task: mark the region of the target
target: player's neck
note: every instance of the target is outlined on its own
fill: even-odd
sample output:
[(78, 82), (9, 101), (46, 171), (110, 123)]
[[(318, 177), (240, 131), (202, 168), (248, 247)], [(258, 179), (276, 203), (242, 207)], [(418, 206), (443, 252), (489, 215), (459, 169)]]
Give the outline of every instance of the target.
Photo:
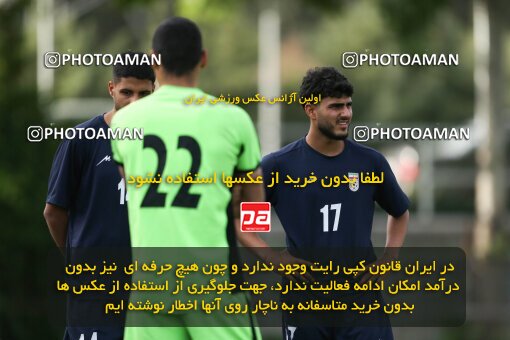
[(103, 117), (106, 124), (109, 126), (111, 125), (111, 122), (113, 117), (116, 112), (115, 108), (113, 108), (113, 109), (106, 113), (105, 113)]
[(159, 72), (157, 75), (158, 82), (160, 86), (167, 85), (185, 87), (198, 87), (198, 76), (195, 72), (185, 75), (179, 76), (172, 74), (164, 72)]
[(319, 133), (310, 130), (305, 139), (307, 144), (312, 148), (318, 152), (326, 156), (336, 156), (342, 153), (345, 147), (345, 142), (342, 140), (333, 140)]

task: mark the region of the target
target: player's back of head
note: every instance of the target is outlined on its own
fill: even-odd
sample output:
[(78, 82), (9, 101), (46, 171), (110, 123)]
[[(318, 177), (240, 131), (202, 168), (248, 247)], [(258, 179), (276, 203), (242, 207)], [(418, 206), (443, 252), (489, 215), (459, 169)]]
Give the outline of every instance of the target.
[(121, 53), (122, 57), (122, 60), (127, 61), (128, 59), (136, 62), (128, 63), (118, 63), (114, 64), (112, 73), (114, 82), (117, 83), (123, 78), (133, 77), (140, 80), (149, 80), (155, 83), (155, 75), (151, 65), (141, 62), (143, 57), (148, 57), (142, 52), (137, 52), (130, 51)]
[(166, 72), (179, 76), (185, 75), (189, 73), (196, 67), (200, 60), (202, 52), (202, 39), (200, 31), (197, 25), (192, 21), (188, 19), (180, 17), (172, 17), (162, 22), (155, 31), (152, 42), (152, 46), (154, 54), (160, 54), (161, 58), (161, 63)]

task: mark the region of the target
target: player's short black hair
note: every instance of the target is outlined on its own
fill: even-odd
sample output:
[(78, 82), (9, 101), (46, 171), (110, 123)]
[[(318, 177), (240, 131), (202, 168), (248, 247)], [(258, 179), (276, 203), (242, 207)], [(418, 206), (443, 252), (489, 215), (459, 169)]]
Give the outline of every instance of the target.
[(161, 55), (161, 64), (168, 73), (180, 76), (190, 73), (198, 64), (203, 50), (202, 45), (202, 39), (200, 31), (197, 25), (192, 21), (188, 19), (180, 17), (173, 17), (166, 20), (159, 25), (154, 34), (152, 42), (152, 46), (154, 53)]
[(126, 55), (130, 56), (129, 60), (134, 60), (138, 54), (138, 63), (128, 64), (123, 65), (118, 63), (113, 65), (113, 78), (114, 82), (118, 82), (122, 78), (133, 77), (142, 80), (151, 80), (154, 84), (155, 80), (155, 75), (153, 70), (151, 66), (141, 62), (145, 53), (129, 51), (121, 53), (122, 57), (122, 60), (126, 61)]
[(340, 98), (345, 96), (350, 97), (352, 96), (354, 91), (352, 85), (345, 76), (340, 73), (335, 67), (316, 67), (315, 68), (309, 69), (303, 79), (300, 89), (299, 96), (307, 98), (320, 95), (322, 99), (328, 97)]

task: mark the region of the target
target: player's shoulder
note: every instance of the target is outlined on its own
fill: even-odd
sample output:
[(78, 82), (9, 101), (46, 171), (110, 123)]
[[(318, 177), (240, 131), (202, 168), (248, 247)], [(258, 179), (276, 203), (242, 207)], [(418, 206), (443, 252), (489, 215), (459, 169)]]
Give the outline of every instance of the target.
[(149, 95), (127, 105), (122, 108), (116, 112), (112, 119), (112, 125), (118, 126), (118, 124), (131, 121), (132, 120), (137, 120), (146, 116), (139, 113), (144, 112), (149, 112), (148, 108), (155, 103), (153, 96), (155, 95), (154, 93)]
[(104, 120), (103, 114), (101, 114), (90, 119), (75, 126), (75, 128), (98, 128), (102, 127), (107, 124), (106, 123)]
[(299, 151), (300, 150), (304, 147), (304, 137), (297, 140), (286, 145), (280, 149), (274, 152), (270, 153), (263, 158), (263, 162), (266, 161), (275, 161), (283, 158), (292, 157), (294, 153)]
[(361, 156), (373, 159), (373, 160), (378, 161), (385, 159), (384, 155), (379, 151), (371, 147), (362, 144), (357, 142), (350, 139), (346, 139), (345, 142), (347, 144), (346, 147), (349, 148), (351, 153), (356, 156)]
[[(244, 119), (249, 118), (249, 114), (242, 106), (225, 103), (219, 103), (217, 104), (213, 104), (205, 105), (212, 111), (216, 111), (219, 115), (223, 116), (227, 119)], [(212, 99), (216, 97), (211, 96)]]
[[(75, 157), (72, 155), (79, 155), (80, 159), (83, 159), (92, 153), (95, 148), (106, 140), (99, 138), (88, 139), (86, 138), (80, 138), (77, 131), (72, 139), (66, 137), (62, 139), (56, 151), (56, 157), (66, 158), (69, 157)], [(102, 128), (109, 127), (104, 120), (103, 114), (101, 114), (74, 126), (73, 129), (91, 129), (98, 130)]]
[(218, 97), (205, 92), (200, 92), (200, 95), (204, 103), (205, 104), (199, 104), (199, 106), (212, 111), (217, 111), (230, 113), (237, 114), (249, 114), (241, 106), (231, 103), (225, 101), (222, 96)]
[[(91, 129), (98, 130), (102, 128), (107, 128), (108, 126), (104, 120), (103, 113), (87, 120), (74, 126), (74, 129)], [(87, 147), (92, 144), (97, 143), (100, 139), (93, 139), (79, 138), (77, 133), (74, 138), (64, 138), (61, 143), (62, 146), (65, 147), (71, 146), (80, 148)]]

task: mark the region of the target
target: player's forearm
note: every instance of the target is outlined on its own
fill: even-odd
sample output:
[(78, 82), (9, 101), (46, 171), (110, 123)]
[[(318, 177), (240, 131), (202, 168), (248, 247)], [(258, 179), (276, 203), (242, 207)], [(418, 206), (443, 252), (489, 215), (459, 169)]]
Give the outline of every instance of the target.
[(236, 236), (241, 245), (245, 247), (250, 249), (255, 255), (266, 262), (269, 262), (278, 255), (278, 252), (270, 248), (268, 244), (256, 233), (250, 232), (244, 232), (240, 231), (240, 221), (237, 217), (235, 220)]
[[(278, 252), (270, 248), (266, 242), (256, 233), (250, 232), (240, 232), (240, 202), (259, 202), (264, 201), (265, 197), (264, 188), (262, 184), (257, 184), (249, 183), (239, 185), (233, 188), (233, 197), (232, 201), (233, 206), (234, 218), (237, 239), (243, 246), (249, 248), (253, 253), (264, 261), (268, 262), (278, 256)], [(252, 176), (254, 178), (262, 175), (260, 168), (255, 170)]]
[(407, 229), (409, 218), (409, 211), (407, 210), (404, 214), (397, 218), (392, 216), (388, 216), (387, 229), (387, 233), (385, 255), (391, 258), (397, 258), (399, 249), (403, 245), (407, 231)]
[[(255, 233), (249, 232), (241, 232), (239, 226), (239, 221), (237, 218), (236, 225), (236, 231), (239, 242), (245, 247), (246, 247), (260, 259), (264, 262), (278, 267), (281, 264), (302, 264), (311, 265), (308, 262), (290, 255), (287, 250), (282, 251), (278, 251), (269, 246), (260, 236)], [(312, 275), (306, 275), (305, 280), (313, 280)]]
[[(234, 203), (247, 202), (261, 202), (265, 200), (265, 196), (264, 187), (262, 183), (254, 184), (256, 183), (247, 183), (243, 184), (239, 184), (239, 190), (238, 195), (234, 195)], [(262, 170), (258, 167), (251, 176), (253, 178), (262, 177)]]
[[(246, 183), (244, 184), (237, 184), (233, 186), (232, 191), (232, 206), (234, 219), (240, 219), (240, 202), (261, 202), (265, 200), (265, 194), (263, 184)], [(252, 175), (253, 179), (259, 176), (262, 176), (262, 172), (260, 168), (257, 168)], [(236, 177), (242, 177), (241, 175)], [(246, 175), (243, 176), (246, 177)]]
[(119, 173), (121, 177), (121, 178), (125, 180), (125, 176), (124, 167), (120, 165), (119, 164), (118, 169)]
[(52, 237), (56, 244), (60, 248), (64, 248), (66, 245), (67, 232), (68, 218), (68, 214), (67, 210), (55, 206), (50, 204), (46, 204), (44, 211), (44, 217), (48, 226), (49, 231)]
[[(270, 248), (267, 243), (256, 234), (254, 233), (244, 233), (240, 231), (238, 227), (236, 229), (237, 238), (241, 245), (247, 248), (259, 258), (266, 262), (270, 262), (278, 253)], [(237, 227), (240, 224), (236, 223)]]

